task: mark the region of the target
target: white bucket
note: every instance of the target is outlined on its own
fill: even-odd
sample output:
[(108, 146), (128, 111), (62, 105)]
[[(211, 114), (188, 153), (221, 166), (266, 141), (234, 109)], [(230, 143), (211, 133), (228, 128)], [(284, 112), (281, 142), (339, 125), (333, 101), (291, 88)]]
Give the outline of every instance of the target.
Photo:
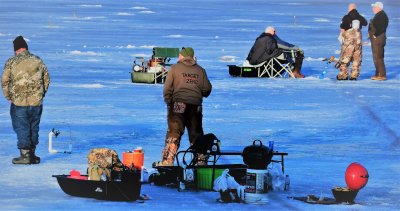
[(265, 170), (247, 169), (245, 190), (244, 199), (245, 203), (254, 204), (266, 204), (268, 201), (268, 197), (267, 193), (268, 191), (267, 184), (267, 180), (268, 176), (267, 175), (268, 171), (266, 168)]

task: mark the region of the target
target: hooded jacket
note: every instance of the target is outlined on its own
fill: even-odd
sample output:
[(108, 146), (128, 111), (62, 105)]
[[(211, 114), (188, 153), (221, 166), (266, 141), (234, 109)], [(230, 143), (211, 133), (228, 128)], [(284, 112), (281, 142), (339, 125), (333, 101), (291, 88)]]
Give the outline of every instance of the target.
[(247, 57), (248, 62), (253, 65), (259, 64), (271, 58), (273, 58), (279, 56), (282, 52), (282, 50), (278, 48), (277, 40), (271, 34), (267, 33), (262, 33), (256, 40), (253, 45)]
[(164, 86), (163, 94), (165, 103), (169, 105), (174, 102), (182, 102), (187, 104), (198, 105), (202, 105), (202, 98), (210, 95), (212, 88), (212, 86), (208, 78), (205, 70), (199, 65), (196, 62), (193, 58), (189, 57), (185, 57), (176, 64), (171, 66), (170, 70), (169, 70), (165, 81)]
[(367, 26), (367, 22), (365, 18), (359, 14), (357, 10), (355, 9), (353, 9), (346, 15), (342, 18), (342, 22), (341, 23), (340, 28), (345, 30), (346, 31), (351, 28), (352, 28), (352, 24), (351, 26), (353, 20), (359, 20), (360, 22), (360, 31), (362, 27), (363, 26)]

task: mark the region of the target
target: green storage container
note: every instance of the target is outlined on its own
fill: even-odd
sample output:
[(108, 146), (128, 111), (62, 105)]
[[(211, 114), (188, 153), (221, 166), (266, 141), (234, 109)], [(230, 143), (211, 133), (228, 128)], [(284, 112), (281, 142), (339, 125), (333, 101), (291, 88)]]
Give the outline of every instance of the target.
[[(245, 184), (246, 178), (246, 174), (247, 166), (243, 164), (230, 164), (228, 165), (216, 165), (215, 168), (215, 173), (214, 180), (220, 176), (225, 169), (229, 169), (229, 174), (234, 177), (237, 182), (242, 185)], [(212, 177), (212, 173), (213, 169), (212, 166), (197, 166), (196, 168), (197, 186), (199, 189), (212, 190), (213, 184)]]

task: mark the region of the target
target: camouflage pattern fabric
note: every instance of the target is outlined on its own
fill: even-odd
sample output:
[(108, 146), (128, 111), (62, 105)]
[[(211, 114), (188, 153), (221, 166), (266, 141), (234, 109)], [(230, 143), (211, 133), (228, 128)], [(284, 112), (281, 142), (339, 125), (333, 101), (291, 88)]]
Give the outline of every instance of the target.
[(162, 152), (162, 165), (167, 165), (172, 166), (174, 162), (174, 159), (180, 144), (180, 139), (172, 137), (167, 137), (165, 142), (165, 146)]
[(351, 73), (350, 77), (355, 78), (359, 77), (360, 73), (360, 69), (362, 60), (362, 36), (360, 30), (352, 29), (348, 29), (350, 30), (345, 31), (343, 36), (344, 38), (344, 43), (343, 43), (341, 51), (341, 55), (339, 59), (340, 64), (341, 64), (339, 68), (340, 72), (338, 76), (338, 79), (347, 79), (348, 75), (348, 66), (352, 63)]
[(89, 180), (93, 180), (98, 181), (102, 180), (100, 176), (104, 174), (107, 181), (110, 181), (111, 179), (111, 170), (107, 168), (102, 168), (97, 165), (93, 165), (95, 166), (89, 166), (88, 169), (88, 174)]
[(2, 88), (5, 98), (13, 103), (18, 106), (38, 106), (42, 105), (43, 98), (47, 91), (50, 83), (50, 79), (46, 65), (43, 62), (40, 58), (32, 54), (27, 50), (26, 50), (11, 58), (6, 62), (2, 76)]
[(95, 149), (91, 149), (88, 155), (88, 161), (89, 167), (93, 166), (97, 166), (101, 168), (111, 169), (115, 171), (122, 171), (123, 169), (123, 165), (119, 158), (118, 159), (118, 155), (116, 151), (108, 148), (93, 148)]

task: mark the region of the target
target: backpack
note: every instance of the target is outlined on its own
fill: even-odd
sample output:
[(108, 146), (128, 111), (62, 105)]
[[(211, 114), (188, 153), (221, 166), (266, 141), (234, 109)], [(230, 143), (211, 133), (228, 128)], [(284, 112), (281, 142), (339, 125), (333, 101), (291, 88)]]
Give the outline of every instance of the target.
[(123, 165), (118, 156), (117, 152), (114, 150), (106, 148), (93, 148), (95, 149), (91, 149), (87, 157), (88, 161), (88, 175), (90, 180), (94, 180), (99, 181), (101, 180), (106, 181), (110, 181), (112, 176), (112, 172), (116, 171), (118, 172), (123, 170)]
[[(219, 141), (217, 137), (214, 134), (210, 133), (208, 134), (202, 135), (197, 137), (193, 145), (192, 145), (188, 148), (198, 153), (205, 154), (209, 152), (218, 152), (220, 151), (219, 146)], [(215, 147), (217, 148), (213, 150), (213, 147)]]

